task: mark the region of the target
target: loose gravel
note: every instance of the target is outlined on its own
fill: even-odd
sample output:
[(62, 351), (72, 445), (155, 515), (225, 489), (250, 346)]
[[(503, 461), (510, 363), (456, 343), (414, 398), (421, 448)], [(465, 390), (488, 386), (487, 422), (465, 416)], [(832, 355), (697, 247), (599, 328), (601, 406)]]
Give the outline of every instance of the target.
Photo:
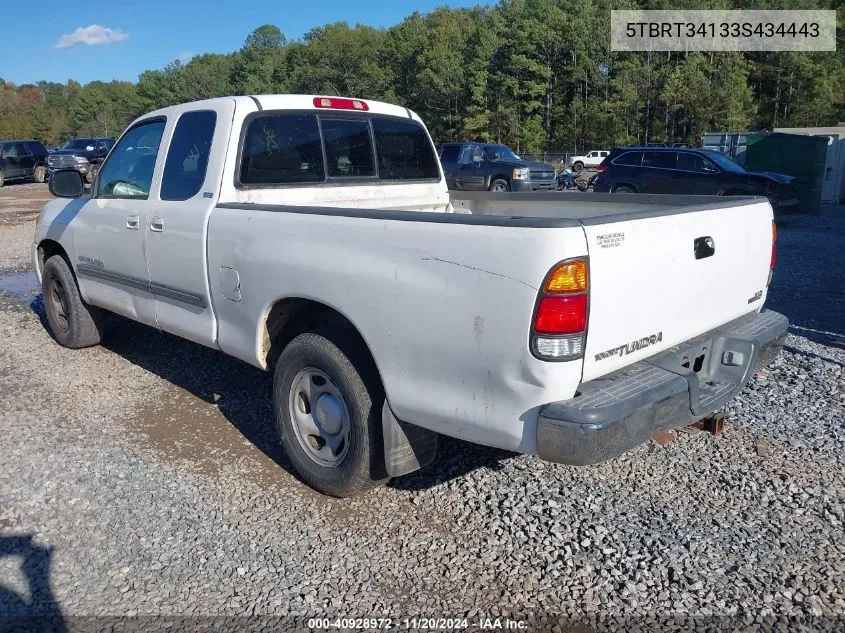
[[(249, 621), (282, 627), (305, 622), (288, 617), (394, 617), (402, 629), (402, 617), (468, 617), (471, 629), (484, 617), (525, 618), (538, 630), (588, 630), (648, 627), (658, 618), (680, 631), (702, 622), (768, 626), (838, 630), (845, 621), (845, 380), (845, 250), (845, 212), (835, 216), (791, 216), (780, 219), (779, 262), (768, 305), (789, 315), (793, 323), (783, 355), (726, 407), (727, 425), (722, 436), (680, 433), (670, 445), (646, 444), (608, 463), (577, 469), (444, 438), (434, 465), (357, 499), (333, 501), (300, 484), (279, 448), (271, 423), (271, 376), (218, 353), (117, 317), (110, 318), (108, 340), (102, 347), (79, 351), (63, 350), (46, 334), (38, 291), (3, 294), (3, 274), (26, 267), (33, 221), (0, 227), (0, 455), (0, 618), (47, 613), (82, 630), (109, 620), (77, 620), (89, 616), (273, 616)], [(245, 621), (222, 620), (214, 629), (245, 627)], [(165, 617), (139, 621), (164, 628)]]

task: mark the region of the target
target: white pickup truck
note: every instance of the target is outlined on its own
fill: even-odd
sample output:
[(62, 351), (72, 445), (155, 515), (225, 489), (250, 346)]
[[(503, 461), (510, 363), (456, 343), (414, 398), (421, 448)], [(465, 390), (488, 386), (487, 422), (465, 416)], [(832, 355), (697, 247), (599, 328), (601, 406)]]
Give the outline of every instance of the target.
[(687, 425), (718, 409), (741, 388), (757, 366), (777, 352), (788, 325), (786, 317), (763, 309), (775, 257), (772, 211), (766, 199), (558, 193), (449, 193), (430, 138), (419, 117), (404, 107), (356, 99), (295, 95), (222, 98), (165, 108), (135, 120), (115, 144), (88, 194), (77, 171), (56, 171), (49, 184), (56, 199), (41, 210), (32, 249), (50, 329), (58, 343), (74, 349), (99, 343), (108, 310), (274, 371), (274, 404), (281, 443), (304, 480), (324, 493), (346, 497), (418, 468), (434, 458), (438, 433), (572, 465), (607, 460), (647, 440), (655, 431)]

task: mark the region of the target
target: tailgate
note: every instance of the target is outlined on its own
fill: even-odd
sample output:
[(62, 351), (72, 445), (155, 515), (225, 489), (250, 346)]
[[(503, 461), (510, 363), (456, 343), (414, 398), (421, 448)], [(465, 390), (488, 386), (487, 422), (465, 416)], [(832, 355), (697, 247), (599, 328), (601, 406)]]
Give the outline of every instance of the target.
[(772, 248), (772, 212), (768, 202), (687, 211), (621, 221), (591, 224), (587, 221), (584, 226), (589, 252), (590, 289), (589, 317), (582, 381), (594, 379), (687, 340), (761, 307), (765, 301)]

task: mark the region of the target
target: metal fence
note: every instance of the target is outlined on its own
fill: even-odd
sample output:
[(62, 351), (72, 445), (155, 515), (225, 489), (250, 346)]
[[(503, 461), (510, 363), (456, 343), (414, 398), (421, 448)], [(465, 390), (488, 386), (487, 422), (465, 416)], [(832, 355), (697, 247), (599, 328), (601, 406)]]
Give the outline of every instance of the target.
[(526, 160), (546, 163), (552, 165), (557, 169), (562, 165), (568, 165), (569, 157), (573, 154), (569, 152), (556, 152), (549, 151), (545, 152), (531, 152), (521, 153), (520, 156)]

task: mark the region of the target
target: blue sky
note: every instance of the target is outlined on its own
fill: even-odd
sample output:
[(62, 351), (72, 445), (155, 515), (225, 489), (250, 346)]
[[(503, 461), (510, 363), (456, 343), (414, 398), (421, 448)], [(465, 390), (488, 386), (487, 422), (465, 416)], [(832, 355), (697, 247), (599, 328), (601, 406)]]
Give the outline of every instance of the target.
[[(324, 0), (291, 2), (283, 0), (244, 0), (237, 2), (190, 0), (155, 0), (125, 2), (76, 0), (48, 0), (44, 2), (8, 2), (0, 12), (0, 30), (3, 34), (4, 54), (0, 60), (0, 78), (19, 84), (45, 80), (65, 83), (69, 78), (85, 83), (95, 80), (135, 80), (143, 70), (160, 68), (175, 58), (209, 52), (224, 53), (239, 49), (247, 35), (256, 27), (266, 23), (276, 24), (290, 40), (299, 38), (313, 27), (342, 20), (374, 26), (392, 26), (416, 10), (425, 14), (441, 4), (456, 7), (488, 3), (481, 0), (395, 0), (383, 3), (370, 0)], [(81, 41), (111, 41), (92, 46)], [(94, 25), (102, 27), (78, 31)]]

